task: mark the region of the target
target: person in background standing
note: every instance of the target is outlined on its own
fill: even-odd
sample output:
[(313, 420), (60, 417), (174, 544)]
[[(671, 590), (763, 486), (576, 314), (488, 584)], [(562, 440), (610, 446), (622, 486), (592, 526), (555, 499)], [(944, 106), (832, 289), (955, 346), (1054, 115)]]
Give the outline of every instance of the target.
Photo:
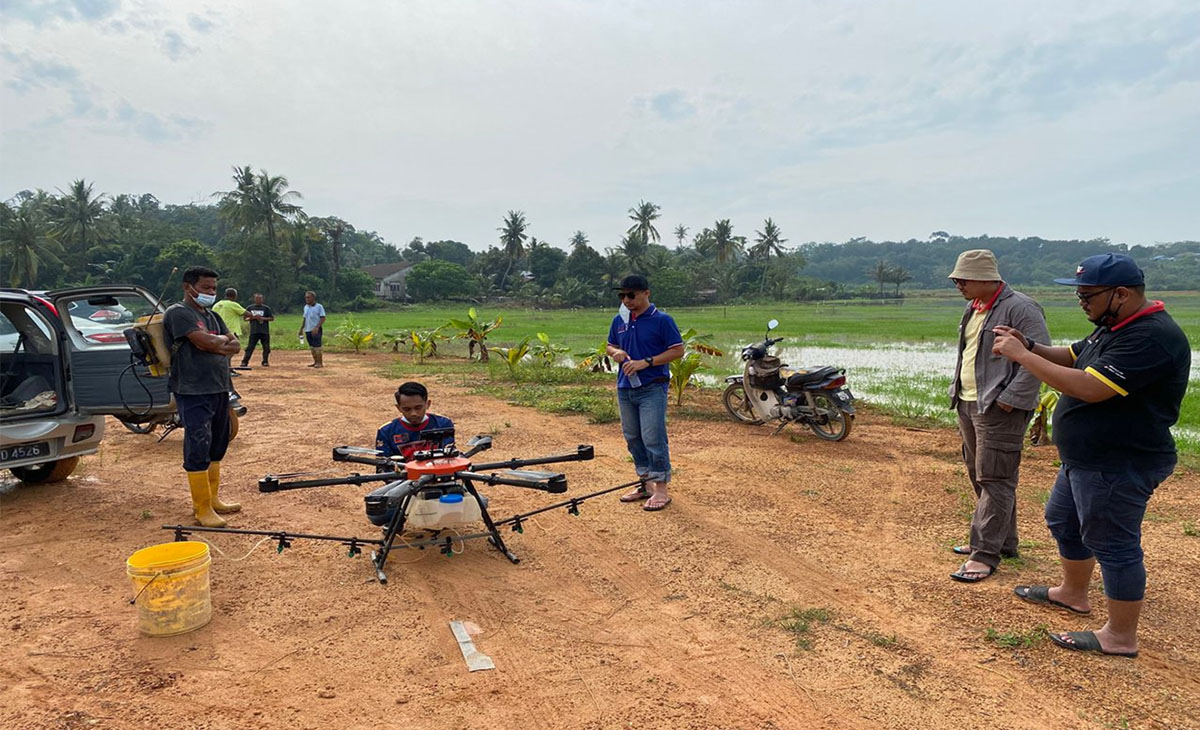
[(257, 345), (261, 342), (263, 350), (261, 363), (263, 367), (269, 367), (270, 343), (270, 323), (275, 319), (271, 308), (264, 303), (264, 296), (260, 293), (254, 293), (252, 306), (246, 310), (244, 316), (249, 322), (249, 337), (247, 346), (243, 354), (242, 366), (247, 367), (250, 359)]
[(1036, 405), (1040, 383), (1030, 372), (991, 352), (995, 326), (1013, 327), (1044, 343), (1050, 340), (1042, 309), (1032, 298), (1015, 291), (1001, 279), (995, 256), (989, 249), (963, 251), (949, 277), (968, 303), (959, 324), (958, 363), (950, 388), (951, 407), (957, 411), (965, 466), (978, 500), (971, 522), (969, 544), (953, 547), (955, 553), (969, 557), (950, 577), (961, 582), (980, 582), (994, 573), (1003, 557), (1016, 557), (1018, 550), (1016, 495), (1024, 434)]
[(224, 293), (224, 298), (213, 305), (212, 311), (220, 316), (230, 334), (240, 339), (244, 332), (244, 315), (246, 311), (237, 301), (238, 294), (236, 288), (227, 288)]
[(324, 308), (317, 300), (315, 292), (308, 290), (305, 294), (305, 305), (303, 311), (302, 325), (299, 334), (303, 336), (310, 348), (313, 361), (308, 367), (323, 368), (322, 344), (323, 326), (326, 319), (326, 313)]

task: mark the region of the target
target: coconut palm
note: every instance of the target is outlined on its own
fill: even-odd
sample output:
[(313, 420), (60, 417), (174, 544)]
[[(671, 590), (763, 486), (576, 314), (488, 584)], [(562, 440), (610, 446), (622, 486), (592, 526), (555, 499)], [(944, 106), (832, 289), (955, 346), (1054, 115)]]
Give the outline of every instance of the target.
[(723, 265), (736, 258), (737, 253), (744, 249), (745, 237), (733, 236), (733, 227), (729, 219), (722, 219), (715, 222), (711, 237), (710, 252), (716, 259), (719, 264)]
[(0, 246), (5, 250), (5, 257), (11, 260), (9, 276), (10, 286), (33, 288), (37, 279), (40, 263), (61, 263), (60, 257), (64, 249), (56, 239), (44, 206), (39, 204), (36, 199), (29, 199), (14, 207), (0, 203)]
[(500, 241), (502, 249), (508, 261), (504, 274), (501, 280), (501, 289), (503, 289), (514, 262), (520, 259), (525, 253), (524, 241), (528, 238), (525, 232), (528, 226), (524, 213), (520, 211), (509, 210), (504, 219), (502, 227), (497, 229), (501, 234)]
[(686, 237), (689, 229), (684, 224), (680, 224), (675, 228), (673, 233), (677, 240), (677, 247), (682, 249), (684, 240)]
[(627, 236), (623, 238), (618, 250), (625, 259), (630, 271), (634, 273), (644, 273), (646, 269), (646, 258), (649, 253), (649, 245), (645, 237), (640, 230), (631, 229)]
[(660, 241), (660, 236), (652, 222), (659, 218), (660, 206), (643, 200), (636, 207), (629, 209), (629, 219), (635, 222), (627, 231), (628, 234), (638, 233), (646, 243)]
[(756, 243), (748, 251), (751, 257), (763, 260), (763, 272), (760, 287), (760, 294), (764, 291), (767, 272), (772, 254), (776, 256), (783, 256), (785, 251), (782, 245), (787, 239), (782, 238), (780, 230), (770, 217), (764, 221), (764, 229), (756, 232)]
[(573, 248), (587, 246), (589, 242), (587, 235), (581, 230), (577, 230), (572, 236), (569, 243)]
[(68, 191), (59, 190), (61, 196), (58, 202), (58, 228), (57, 232), (59, 240), (67, 242), (73, 253), (81, 255), (86, 252), (88, 245), (96, 242), (100, 234), (102, 217), (104, 213), (103, 201), (105, 194), (93, 194), (93, 185), (79, 178), (73, 182)]
[(343, 248), (343, 237), (347, 234), (355, 232), (354, 226), (335, 216), (311, 219), (311, 222), (324, 237), (329, 244), (331, 255), (331, 289), (337, 293), (337, 277), (341, 267), (341, 256)]

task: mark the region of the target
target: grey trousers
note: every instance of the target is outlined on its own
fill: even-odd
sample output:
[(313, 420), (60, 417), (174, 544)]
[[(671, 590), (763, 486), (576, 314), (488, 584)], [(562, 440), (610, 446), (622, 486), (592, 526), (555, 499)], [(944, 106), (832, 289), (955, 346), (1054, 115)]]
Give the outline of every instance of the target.
[(1016, 492), (1024, 435), (1033, 411), (1015, 410), (1007, 412), (994, 404), (983, 414), (979, 413), (976, 401), (960, 401), (957, 411), (962, 442), (963, 461), (977, 497), (977, 503), (970, 529), (971, 559), (995, 568), (1000, 564), (1001, 555), (1016, 555), (1018, 547), (1018, 538), (1016, 514)]

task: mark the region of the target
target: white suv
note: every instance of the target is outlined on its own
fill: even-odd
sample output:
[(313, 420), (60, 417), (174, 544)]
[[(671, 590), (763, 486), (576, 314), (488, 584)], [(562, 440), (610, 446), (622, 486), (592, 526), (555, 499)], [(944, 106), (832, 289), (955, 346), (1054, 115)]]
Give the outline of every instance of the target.
[(70, 475), (76, 467), (81, 456), (96, 452), (104, 432), (104, 415), (80, 411), (75, 400), (71, 372), (67, 333), (54, 307), (47, 301), (22, 290), (4, 289), (0, 291), (0, 468), (6, 468), (25, 483), (60, 481)]

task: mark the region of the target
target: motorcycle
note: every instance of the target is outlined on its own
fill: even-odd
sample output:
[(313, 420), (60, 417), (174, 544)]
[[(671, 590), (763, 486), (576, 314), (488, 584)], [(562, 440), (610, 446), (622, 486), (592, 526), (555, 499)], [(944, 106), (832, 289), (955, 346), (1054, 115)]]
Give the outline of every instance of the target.
[(829, 441), (842, 441), (850, 434), (855, 412), (853, 395), (847, 387), (844, 368), (824, 366), (809, 369), (791, 370), (775, 356), (770, 354), (770, 348), (784, 339), (770, 337), (770, 332), (780, 324), (774, 318), (768, 322), (764, 341), (744, 347), (740, 357), (745, 363), (743, 374), (725, 378), (727, 385), (722, 398), (726, 410), (737, 421), (755, 425), (771, 422), (779, 423), (772, 436), (790, 423), (797, 422), (808, 426), (816, 436)]
[[(143, 435), (152, 433), (158, 425), (164, 427), (157, 441), (161, 442), (175, 430), (182, 427), (182, 420), (174, 406), (174, 401), (172, 397), (170, 412), (158, 413), (141, 418), (122, 416), (116, 416), (126, 429), (134, 433)], [(239, 392), (231, 386), (229, 393), (230, 425), (230, 440), (236, 438), (239, 430), (239, 421), (248, 411), (247, 407), (241, 402)]]

